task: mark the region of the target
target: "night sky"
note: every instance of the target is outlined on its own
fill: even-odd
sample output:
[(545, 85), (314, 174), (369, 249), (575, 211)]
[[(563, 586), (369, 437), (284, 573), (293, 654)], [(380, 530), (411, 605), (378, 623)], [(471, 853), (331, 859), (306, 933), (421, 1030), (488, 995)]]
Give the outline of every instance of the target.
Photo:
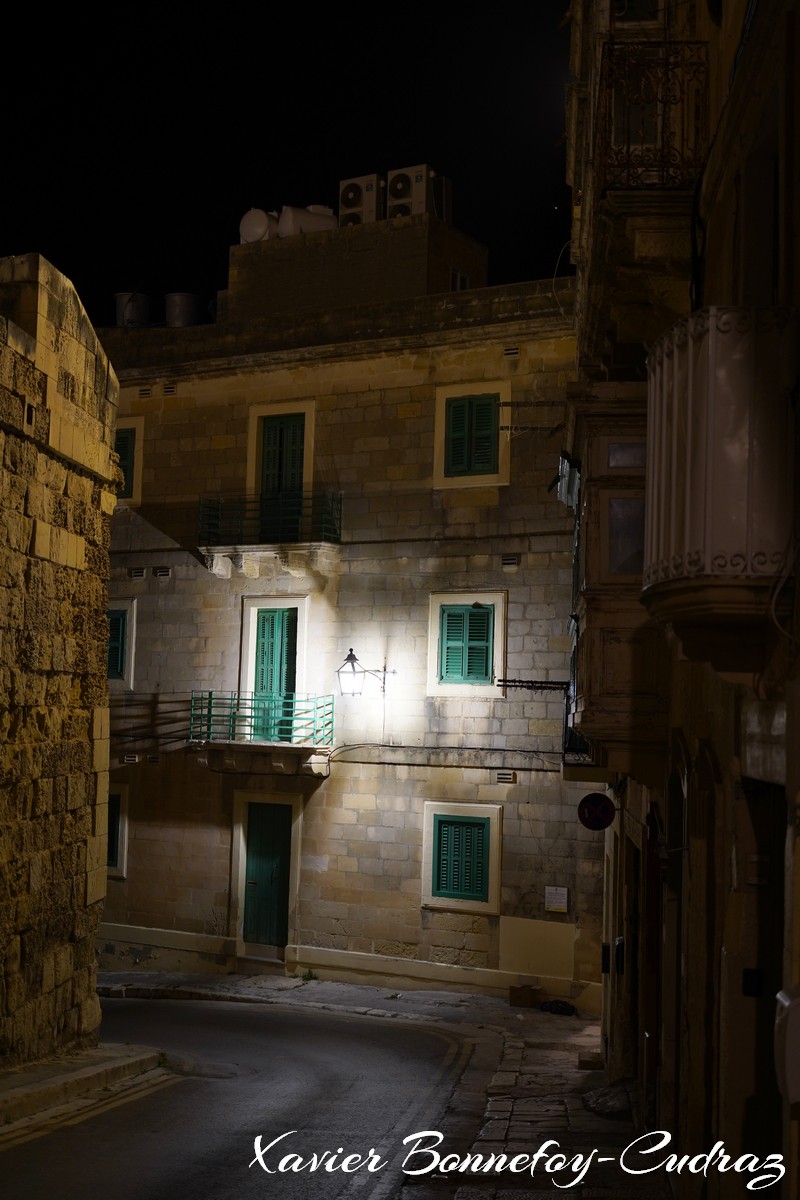
[(566, 0), (538, 0), (532, 5), (451, 3), (420, 5), (302, 7), (219, 6), (215, 17), (201, 16), (195, 6), (118, 6), (96, 23), (82, 7), (45, 20), (36, 9), (41, 31), (21, 22), (16, 44), (4, 48), (4, 183), (0, 192), (0, 256), (39, 251), (73, 281), (95, 326), (113, 323), (115, 291), (145, 291), (158, 304), (166, 291), (198, 292), (206, 309), (226, 283), (229, 246), (239, 242), (239, 221), (251, 207), (280, 211), (283, 205), (327, 204), (337, 210), (340, 179), (425, 163), (452, 181), (454, 224), (489, 247), (490, 284), (549, 277), (572, 270), (563, 246), (569, 237), (569, 192), (565, 184), (564, 110), (569, 41)]

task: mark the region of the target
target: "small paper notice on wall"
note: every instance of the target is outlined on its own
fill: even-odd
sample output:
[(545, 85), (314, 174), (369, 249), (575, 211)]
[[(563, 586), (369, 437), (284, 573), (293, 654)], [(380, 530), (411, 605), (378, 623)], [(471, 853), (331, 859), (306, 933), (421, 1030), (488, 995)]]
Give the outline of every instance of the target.
[(568, 911), (568, 887), (545, 886), (545, 911), (567, 913)]

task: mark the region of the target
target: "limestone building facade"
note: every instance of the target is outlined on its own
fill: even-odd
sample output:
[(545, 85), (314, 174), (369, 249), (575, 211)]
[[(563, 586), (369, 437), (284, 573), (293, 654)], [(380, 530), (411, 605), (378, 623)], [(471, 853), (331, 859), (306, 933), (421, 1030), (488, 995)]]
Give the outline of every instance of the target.
[[(98, 942), (102, 965), (314, 972), (321, 977), (496, 992), (536, 979), (541, 989), (591, 1010), (598, 1006), (602, 841), (575, 820), (580, 788), (561, 781), (571, 568), (571, 522), (554, 492), (565, 387), (574, 377), (573, 294), (567, 280), (486, 288), (484, 251), (430, 211), (234, 246), (216, 323), (182, 328), (126, 327), (103, 331), (104, 344), (122, 380), (118, 444), (127, 482), (113, 521), (111, 585), (112, 827), (108, 897)], [(341, 695), (338, 671), (352, 683), (354, 655), (359, 696)]]
[[(569, 723), (588, 742), (596, 783), (615, 803), (605, 845), (603, 1033), (612, 1076), (637, 1080), (644, 1127), (669, 1131), (680, 1154), (698, 1152), (720, 1140), (729, 1155), (783, 1153), (787, 1176), (775, 1194), (797, 1196), (800, 1176), (797, 1085), (788, 1079), (784, 1021), (800, 999), (798, 812), (800, 797), (796, 565), (798, 528), (797, 421), (800, 191), (795, 67), (800, 49), (796, 5), (779, 1), (685, 4), (651, 0), (601, 3), (573, 5), (569, 170), (574, 202), (573, 257), (577, 271), (579, 380), (569, 388), (560, 492), (575, 517), (576, 583), (572, 609), (575, 676)], [(676, 1183), (680, 1196), (717, 1198), (740, 1194), (741, 1180), (714, 1170)], [(789, 1053), (798, 1079), (800, 1044), (790, 1038)]]
[(96, 992), (95, 937), (105, 892), (109, 725), (106, 676), (107, 609), (110, 521), (115, 502), (116, 470), (113, 449), (117, 380), (72, 285), (47, 261), (33, 254), (0, 260), (0, 593), (2, 766), (0, 796), (0, 1057), (9, 1065), (96, 1043), (101, 1019)]

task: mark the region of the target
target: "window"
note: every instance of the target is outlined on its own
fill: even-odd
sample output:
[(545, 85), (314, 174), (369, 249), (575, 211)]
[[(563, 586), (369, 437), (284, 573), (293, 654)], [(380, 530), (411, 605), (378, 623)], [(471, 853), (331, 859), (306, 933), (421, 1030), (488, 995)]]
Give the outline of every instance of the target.
[(125, 670), (127, 631), (127, 609), (113, 609), (108, 611), (109, 631), (107, 673), (108, 678), (120, 680), (125, 679)]
[(111, 691), (133, 690), (134, 631), (135, 627), (135, 600), (125, 600), (113, 599), (114, 607), (107, 610), (109, 633), (107, 652), (107, 676)]
[(510, 476), (510, 460), (509, 439), (501, 434), (503, 410), (510, 411), (510, 384), (501, 380), (436, 388), (433, 485), (438, 488), (469, 487), (489, 487), (508, 483)]
[(127, 866), (128, 810), (127, 788), (123, 787), (109, 793), (108, 800), (107, 874), (111, 878), (125, 878)]
[(293, 741), (294, 696), (296, 689), (296, 670), (297, 608), (268, 608), (257, 610), (253, 713), (253, 737), (258, 740), (275, 741)]
[(307, 611), (308, 597), (286, 595), (279, 598), (251, 596), (242, 598), (242, 654), (240, 668), (240, 690), (249, 693), (302, 690), (305, 676)]
[(506, 594), (502, 592), (486, 593), (436, 593), (431, 596), (429, 615), (428, 695), (440, 695), (499, 698), (504, 694), (496, 685), (496, 680), (504, 676)]
[(457, 818), (435, 813), (433, 834), (435, 851), (432, 866), (432, 892), (434, 896), (486, 901), (488, 894), (489, 819), (485, 817), (469, 818)]
[(498, 396), (492, 393), (447, 398), (446, 407), (445, 460), (445, 476), (496, 474), (498, 463)]
[(422, 902), (424, 906), (476, 912), (498, 913), (500, 898), (500, 867), (502, 832), (502, 805), (426, 802), (424, 808), (423, 847), (423, 887)]
[(251, 407), (249, 413), (247, 461), (247, 492), (252, 495), (296, 492), (311, 488), (313, 481), (315, 412), (313, 401), (299, 401), (291, 404), (258, 404)]
[(440, 609), (440, 626), (438, 678), (440, 682), (460, 684), (477, 684), (491, 682), (494, 608), (476, 604), (475, 606), (443, 605)]
[(143, 418), (122, 418), (118, 420), (115, 436), (114, 449), (119, 458), (119, 464), (124, 476), (124, 482), (117, 496), (117, 501), (126, 504), (138, 505), (141, 501), (142, 462)]

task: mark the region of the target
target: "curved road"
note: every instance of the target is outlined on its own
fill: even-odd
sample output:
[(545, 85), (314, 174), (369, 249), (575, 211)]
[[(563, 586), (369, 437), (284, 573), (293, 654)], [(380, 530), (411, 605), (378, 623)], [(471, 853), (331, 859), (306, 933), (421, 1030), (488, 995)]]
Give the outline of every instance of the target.
[[(255, 1200), (261, 1198), (331, 1200), (345, 1193), (361, 1200), (387, 1200), (399, 1196), (404, 1180), (400, 1164), (409, 1151), (402, 1139), (418, 1131), (436, 1129), (470, 1051), (449, 1032), (393, 1020), (221, 1002), (104, 1000), (103, 1040), (155, 1046), (165, 1051), (172, 1075), (161, 1075), (147, 1094), (125, 1101), (116, 1097), (0, 1154), (0, 1194), (4, 1200), (84, 1200)], [(331, 1152), (315, 1170), (310, 1169), (311, 1154), (321, 1155)], [(253, 1151), (259, 1135), (263, 1166)], [(339, 1165), (348, 1155), (350, 1173)]]

